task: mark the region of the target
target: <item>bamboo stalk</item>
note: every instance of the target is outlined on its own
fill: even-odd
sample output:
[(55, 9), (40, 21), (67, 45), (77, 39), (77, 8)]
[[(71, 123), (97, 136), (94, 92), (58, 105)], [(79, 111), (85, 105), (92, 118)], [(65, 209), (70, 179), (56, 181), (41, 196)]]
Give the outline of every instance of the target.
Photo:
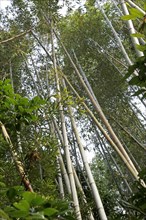
[[(139, 57), (144, 56), (144, 53), (140, 51), (136, 48), (136, 45), (139, 45), (139, 41), (137, 37), (132, 37), (131, 35), (131, 39), (137, 55)], [(136, 33), (134, 27), (132, 20), (128, 20), (127, 22), (126, 20), (127, 25), (130, 35)], [(125, 3), (125, 0), (120, 0), (121, 5), (124, 13), (124, 15), (129, 15), (129, 12)]]
[(39, 39), (33, 31), (31, 31), (31, 32), (33, 36), (37, 41), (41, 47), (45, 52), (51, 61), (53, 62), (52, 58), (48, 52)]
[(143, 13), (144, 16), (146, 13), (144, 10), (143, 10), (137, 5), (132, 1), (130, 0), (125, 0), (125, 2), (129, 3), (131, 6), (137, 9), (142, 13)]
[(60, 194), (61, 199), (64, 199), (64, 190), (62, 178), (61, 170), (59, 161), (59, 157), (57, 157), (57, 163), (58, 177), (58, 182)]
[(2, 132), (6, 141), (9, 145), (10, 151), (13, 159), (18, 170), (21, 177), (21, 180), (25, 187), (28, 191), (33, 192), (33, 189), (28, 178), (27, 177), (25, 172), (24, 169), (22, 162), (19, 160), (17, 152), (15, 150), (10, 138), (4, 125), (1, 121), (0, 123), (0, 126), (2, 130)]
[(29, 74), (32, 79), (34, 85), (37, 93), (39, 96), (39, 97), (43, 97), (42, 96), (37, 86), (33, 76), (30, 70), (29, 69), (27, 62), (25, 62), (25, 65), (27, 70)]
[(102, 202), (96, 185), (94, 179), (89, 165), (88, 162), (84, 149), (83, 144), (82, 146), (81, 140), (79, 134), (77, 130), (77, 128), (75, 120), (73, 116), (72, 108), (69, 105), (68, 110), (69, 108), (70, 117), (72, 125), (76, 138), (79, 148), (82, 158), (84, 165), (88, 178), (89, 182), (92, 192), (96, 205), (99, 215), (101, 220), (106, 220), (107, 218)]
[(30, 56), (33, 68), (35, 73), (37, 77), (37, 79), (39, 83), (43, 96), (44, 98), (45, 96), (45, 95), (41, 81), (38, 73), (33, 60), (32, 56)]
[(24, 36), (25, 35), (30, 32), (31, 32), (31, 29), (28, 30), (20, 34), (14, 36), (8, 39), (1, 41), (0, 44), (8, 43), (9, 42)]
[(65, 182), (67, 191), (70, 196), (71, 194), (71, 190), (69, 178), (67, 172), (62, 158), (61, 153), (59, 153), (59, 157), (58, 158), (60, 165), (60, 167), (62, 174), (63, 177)]
[[(86, 204), (87, 204), (86, 197), (81, 184), (78, 177), (76, 172), (74, 168), (75, 167), (71, 167), (73, 168), (73, 172), (75, 180), (76, 185), (82, 195), (83, 202)], [(89, 208), (88, 219), (90, 220), (94, 220), (93, 214), (92, 213), (90, 209)]]
[(80, 209), (77, 192), (76, 189), (74, 177), (72, 168), (72, 164), (70, 156), (69, 148), (68, 143), (67, 131), (66, 130), (65, 119), (63, 111), (63, 107), (61, 103), (61, 97), (59, 81), (58, 73), (57, 68), (55, 53), (54, 47), (53, 36), (53, 31), (51, 27), (51, 33), (52, 49), (53, 63), (56, 80), (56, 84), (58, 93), (58, 98), (60, 114), (61, 119), (62, 131), (64, 143), (64, 149), (66, 157), (67, 166), (70, 183), (72, 194), (74, 205), (75, 212), (77, 220), (82, 220)]
[[(59, 153), (60, 151), (58, 159), (59, 159), (59, 160), (62, 173), (63, 176), (66, 184), (68, 193), (71, 194), (70, 184), (67, 172), (66, 171), (66, 170), (62, 157), (60, 150)], [(73, 166), (72, 164), (72, 166), (73, 172), (75, 180), (76, 185), (77, 187), (80, 191), (82, 193), (84, 202), (87, 203), (85, 195), (79, 180), (75, 170)], [(62, 146), (64, 146), (64, 143), (62, 135), (55, 120), (53, 120), (54, 125), (57, 131), (59, 138), (61, 142)], [(89, 220), (94, 220), (94, 218), (90, 210), (89, 211)]]
[(112, 116), (110, 116), (119, 126), (133, 141), (134, 139), (134, 142), (138, 144), (145, 152), (146, 150), (146, 149), (134, 136), (128, 131), (127, 130), (127, 129), (122, 126), (117, 120), (114, 120), (116, 119), (112, 117)]
[[(126, 165), (128, 169), (137, 181), (139, 181), (138, 173), (137, 170), (133, 169), (133, 167), (131, 167), (131, 163), (129, 163), (125, 157), (121, 152), (119, 149), (107, 133), (95, 117), (94, 115), (83, 101), (81, 103), (90, 116), (93, 120), (96, 125), (100, 130), (103, 134), (110, 144), (115, 150), (121, 158)], [(62, 75), (71, 89), (76, 95), (79, 99), (79, 100), (83, 100), (82, 99), (73, 87), (65, 75), (62, 72)]]
[(122, 53), (125, 59), (128, 64), (128, 65), (132, 65), (133, 64), (128, 55), (119, 37), (112, 24), (105, 13), (103, 9), (97, 1), (97, 4), (106, 21), (109, 26), (111, 29), (120, 47)]
[(94, 107), (96, 111), (99, 115), (104, 124), (109, 132), (113, 140), (125, 158), (136, 174), (137, 173), (138, 173), (134, 165), (130, 159), (127, 153), (122, 145), (120, 141), (116, 135), (108, 121), (105, 116), (99, 104), (93, 97), (90, 91), (84, 81), (72, 59), (65, 47), (63, 43), (57, 35), (56, 33), (56, 37), (58, 37), (63, 48), (73, 67), (80, 80), (81, 83), (85, 89), (86, 93), (87, 91), (88, 96)]
[[(103, 138), (100, 137), (99, 133), (96, 128), (95, 129), (97, 136), (98, 139), (100, 143), (100, 147), (102, 148), (103, 153), (108, 165), (108, 167), (113, 177), (113, 179), (115, 179), (113, 171), (107, 157), (107, 155), (105, 151), (106, 150), (108, 154), (111, 159), (111, 160), (119, 173), (122, 179), (130, 193), (132, 193), (132, 190), (129, 185), (127, 181), (124, 177), (124, 173), (123, 175), (122, 171), (118, 165), (116, 161), (112, 155), (109, 151), (109, 150), (105, 143), (104, 142)], [(123, 196), (119, 185), (118, 184), (116, 180), (115, 181), (115, 182), (119, 191), (121, 195), (122, 196)]]

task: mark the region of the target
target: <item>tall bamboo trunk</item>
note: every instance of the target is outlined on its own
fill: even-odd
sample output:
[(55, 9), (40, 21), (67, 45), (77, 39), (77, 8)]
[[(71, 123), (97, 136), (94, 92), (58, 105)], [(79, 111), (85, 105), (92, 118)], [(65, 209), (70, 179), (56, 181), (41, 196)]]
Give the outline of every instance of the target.
[(53, 36), (53, 32), (51, 28), (51, 34), (52, 48), (53, 62), (55, 74), (56, 80), (56, 85), (58, 93), (58, 99), (60, 114), (61, 119), (62, 131), (64, 143), (64, 149), (66, 158), (68, 174), (69, 176), (70, 183), (72, 194), (74, 205), (75, 212), (77, 220), (82, 220), (80, 209), (77, 192), (75, 184), (75, 182), (72, 167), (72, 163), (71, 161), (69, 148), (68, 141), (67, 132), (66, 130), (65, 119), (63, 111), (63, 107), (61, 103), (61, 97), (59, 81), (58, 73), (57, 69), (55, 53), (54, 47)]
[(101, 199), (101, 197), (100, 196), (96, 185), (94, 179), (89, 165), (87, 159), (84, 149), (83, 144), (82, 146), (81, 140), (79, 135), (79, 131), (78, 133), (77, 128), (75, 120), (73, 116), (73, 113), (71, 108), (69, 105), (68, 109), (69, 107), (70, 116), (72, 125), (76, 138), (79, 148), (82, 158), (84, 165), (88, 178), (89, 182), (92, 192), (97, 208), (99, 215), (101, 220), (106, 220), (107, 218)]

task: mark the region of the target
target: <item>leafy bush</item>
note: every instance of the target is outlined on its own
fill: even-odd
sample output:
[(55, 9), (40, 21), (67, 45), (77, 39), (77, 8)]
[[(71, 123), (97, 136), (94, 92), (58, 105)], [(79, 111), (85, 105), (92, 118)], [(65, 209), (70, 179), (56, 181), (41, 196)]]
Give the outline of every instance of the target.
[(53, 200), (49, 198), (47, 198), (36, 193), (29, 192), (24, 190), (22, 186), (14, 186), (16, 187), (9, 188), (6, 193), (9, 200), (9, 204), (2, 210), (1, 208), (0, 213), (0, 219), (7, 220), (13, 219), (16, 220), (16, 219), (23, 220), (30, 220), (34, 219), (37, 220), (46, 219), (52, 219), (50, 220), (57, 219), (65, 219), (72, 220), (76, 219), (73, 216), (73, 212), (71, 208), (69, 208), (69, 203), (65, 201), (61, 200)]

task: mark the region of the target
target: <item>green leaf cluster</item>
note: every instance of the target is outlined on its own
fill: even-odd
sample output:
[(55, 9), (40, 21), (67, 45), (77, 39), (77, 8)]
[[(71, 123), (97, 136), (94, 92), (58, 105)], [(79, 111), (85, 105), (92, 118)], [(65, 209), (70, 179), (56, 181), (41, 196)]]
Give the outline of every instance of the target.
[(139, 19), (143, 18), (143, 13), (137, 9), (135, 8), (130, 8), (129, 10), (130, 14), (128, 15), (127, 15), (120, 17), (124, 20), (134, 20), (138, 18), (141, 18)]
[(140, 46), (138, 47), (143, 47), (145, 50), (142, 52), (144, 52), (144, 56), (137, 59), (135, 63), (131, 66), (129, 66), (128, 71), (124, 78), (124, 79), (128, 79), (130, 76), (129, 85), (136, 86), (137, 86), (138, 90), (134, 93), (134, 96), (142, 95), (143, 98), (146, 98), (146, 65), (145, 67), (146, 60), (146, 46)]
[(18, 94), (15, 94), (11, 85), (10, 80), (3, 80), (5, 81), (0, 81), (0, 119), (3, 123), (7, 124), (7, 123), (11, 124), (16, 123), (18, 127), (23, 123), (26, 125), (37, 120), (37, 110), (42, 107), (41, 106), (45, 104), (45, 101), (38, 97), (35, 97), (31, 100)]
[(71, 209), (69, 212), (69, 203), (65, 201), (56, 200), (52, 200), (49, 198), (40, 195), (36, 193), (29, 192), (25, 192), (21, 186), (14, 186), (16, 187), (9, 188), (7, 192), (7, 195), (9, 199), (10, 203), (10, 204), (5, 207), (4, 210), (0, 210), (0, 217), (5, 220), (14, 219), (29, 220), (36, 219), (34, 220), (49, 219), (67, 219), (72, 220), (74, 219), (73, 214)]

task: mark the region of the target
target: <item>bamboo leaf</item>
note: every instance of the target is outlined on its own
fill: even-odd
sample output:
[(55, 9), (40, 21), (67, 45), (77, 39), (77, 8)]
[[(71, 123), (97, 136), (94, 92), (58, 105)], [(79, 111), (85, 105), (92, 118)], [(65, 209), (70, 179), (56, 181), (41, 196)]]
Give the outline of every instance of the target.
[(138, 45), (137, 43), (136, 47), (137, 49), (143, 52), (146, 50), (146, 45)]
[(47, 208), (43, 210), (44, 214), (48, 216), (51, 216), (57, 213), (59, 211), (57, 209), (53, 208)]
[(146, 11), (146, 2), (144, 2), (144, 11)]
[(132, 15), (131, 14), (127, 15), (121, 16), (121, 19), (124, 20), (134, 20), (138, 17), (136, 15)]
[(2, 210), (0, 210), (0, 219), (5, 220), (10, 220), (9, 216)]
[(33, 206), (35, 206), (43, 204), (45, 202), (45, 198), (42, 197), (42, 196), (35, 194), (37, 193), (28, 192), (24, 192), (23, 194), (23, 198), (30, 204)]
[(26, 216), (28, 216), (29, 213), (23, 210), (17, 210), (12, 212), (11, 211), (10, 216), (16, 218), (21, 218), (22, 216), (23, 220)]
[(143, 18), (143, 13), (136, 8), (130, 8), (129, 10), (131, 15), (136, 16), (138, 18)]
[(146, 35), (139, 33), (135, 33), (130, 35), (133, 37), (142, 38), (146, 37), (144, 36)]

